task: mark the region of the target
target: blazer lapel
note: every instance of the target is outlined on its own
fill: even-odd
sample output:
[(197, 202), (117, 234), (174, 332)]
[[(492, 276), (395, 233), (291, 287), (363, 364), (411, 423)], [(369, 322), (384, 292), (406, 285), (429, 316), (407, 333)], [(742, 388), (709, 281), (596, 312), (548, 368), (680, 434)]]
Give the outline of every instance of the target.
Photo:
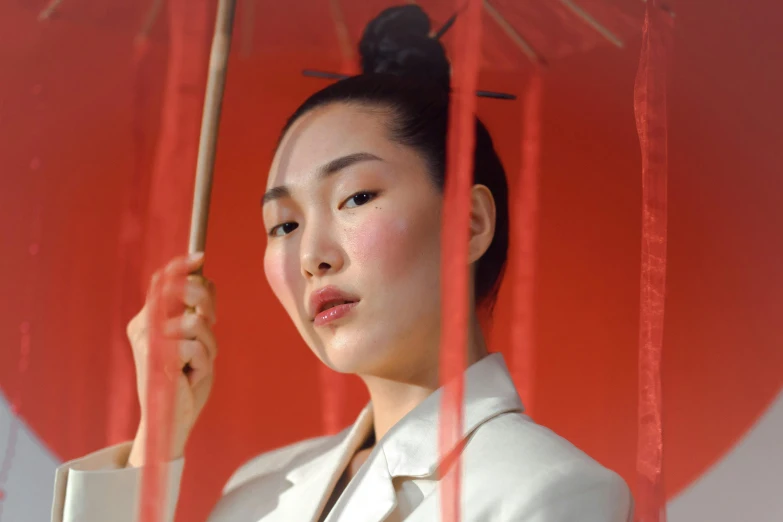
[(342, 441), (333, 448), (299, 467), (294, 468), (286, 474), (286, 479), (294, 485), (281, 495), (276, 513), (280, 513), (279, 521), (284, 522), (296, 521), (309, 522), (316, 522), (336, 484), (350, 460), (367, 436), (371, 427), (372, 413), (369, 405), (361, 413)]
[(384, 452), (380, 446), (376, 446), (368, 460), (362, 467), (358, 474), (353, 478), (328, 516), (325, 522), (381, 522), (393, 511), (397, 503), (396, 494), (388, 468)]
[[(438, 444), (438, 432), (440, 413), (440, 398), (442, 391), (438, 390), (427, 398), (394, 426), (376, 445), (369, 458), (345, 490), (327, 518), (325, 522), (382, 522), (397, 508), (397, 493), (394, 486), (393, 477), (437, 479), (437, 471), (441, 462)], [(514, 411), (522, 411), (523, 407), (500, 354), (493, 354), (476, 363), (467, 370), (465, 377), (466, 382), (464, 412), (463, 439), (469, 437), (472, 432), (482, 424), (495, 416)]]
[[(380, 441), (388, 464), (388, 470), (391, 477), (414, 477), (419, 478), (435, 476), (441, 461), (441, 455), (438, 443), (438, 435), (442, 389), (439, 389), (420, 404), (390, 430), (386, 437)], [(523, 406), (503, 360), (501, 354), (492, 354), (477, 362), (468, 369), (465, 375), (465, 390), (462, 440), (467, 439), (475, 429), (493, 417), (510, 412), (523, 412)]]
[[(342, 493), (327, 517), (325, 522), (382, 522), (394, 512), (398, 500), (392, 477), (422, 478), (427, 477), (437, 478), (437, 469), (440, 463), (440, 454), (437, 442), (440, 399), (439, 389), (413, 410), (387, 433), (376, 445), (370, 456)], [(279, 505), (269, 522), (316, 522), (346, 466), (368, 435), (372, 426), (372, 408), (368, 404), (344, 437), (335, 447), (287, 473), (285, 478), (294, 485), (280, 496)], [(491, 418), (512, 411), (523, 411), (523, 407), (501, 356), (495, 353), (472, 365), (466, 373), (466, 389), (463, 432), (463, 438), (469, 437), (473, 430)]]

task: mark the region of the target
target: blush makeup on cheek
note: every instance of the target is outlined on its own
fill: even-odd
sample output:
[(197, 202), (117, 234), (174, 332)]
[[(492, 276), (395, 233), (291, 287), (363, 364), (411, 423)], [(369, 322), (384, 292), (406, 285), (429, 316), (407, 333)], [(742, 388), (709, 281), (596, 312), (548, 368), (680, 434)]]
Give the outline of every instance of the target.
[(396, 272), (404, 268), (405, 264), (415, 260), (417, 247), (421, 245), (421, 240), (411, 233), (412, 227), (404, 218), (388, 216), (370, 216), (361, 223), (347, 231), (348, 236), (346, 242), (349, 258), (358, 265), (357, 268), (362, 271), (372, 267), (385, 273)]

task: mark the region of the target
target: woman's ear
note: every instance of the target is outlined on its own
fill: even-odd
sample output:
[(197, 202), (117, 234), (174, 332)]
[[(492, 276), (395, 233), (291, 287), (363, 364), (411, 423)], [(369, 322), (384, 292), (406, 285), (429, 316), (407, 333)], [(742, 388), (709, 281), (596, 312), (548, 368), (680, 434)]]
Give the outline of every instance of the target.
[(469, 263), (475, 263), (486, 252), (490, 245), (494, 236), (496, 217), (496, 209), (494, 199), (489, 189), (483, 185), (476, 184), (472, 187), (471, 194), (470, 237), (469, 242)]

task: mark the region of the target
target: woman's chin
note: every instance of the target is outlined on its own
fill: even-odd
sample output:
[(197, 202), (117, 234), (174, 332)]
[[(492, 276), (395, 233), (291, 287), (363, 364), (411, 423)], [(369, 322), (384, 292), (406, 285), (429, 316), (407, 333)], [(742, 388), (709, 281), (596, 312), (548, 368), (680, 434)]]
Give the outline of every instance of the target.
[(381, 373), (388, 359), (387, 355), (381, 347), (370, 343), (359, 345), (352, 343), (331, 343), (324, 347), (322, 361), (333, 370), (340, 373), (366, 375), (371, 375)]

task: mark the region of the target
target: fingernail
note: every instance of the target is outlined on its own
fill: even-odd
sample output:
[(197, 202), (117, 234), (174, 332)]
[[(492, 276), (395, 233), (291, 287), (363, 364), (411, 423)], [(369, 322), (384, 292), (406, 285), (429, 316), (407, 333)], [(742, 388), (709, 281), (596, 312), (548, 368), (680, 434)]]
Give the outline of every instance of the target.
[(202, 260), (204, 256), (204, 252), (197, 252), (189, 255), (189, 259), (194, 262), (196, 262)]

